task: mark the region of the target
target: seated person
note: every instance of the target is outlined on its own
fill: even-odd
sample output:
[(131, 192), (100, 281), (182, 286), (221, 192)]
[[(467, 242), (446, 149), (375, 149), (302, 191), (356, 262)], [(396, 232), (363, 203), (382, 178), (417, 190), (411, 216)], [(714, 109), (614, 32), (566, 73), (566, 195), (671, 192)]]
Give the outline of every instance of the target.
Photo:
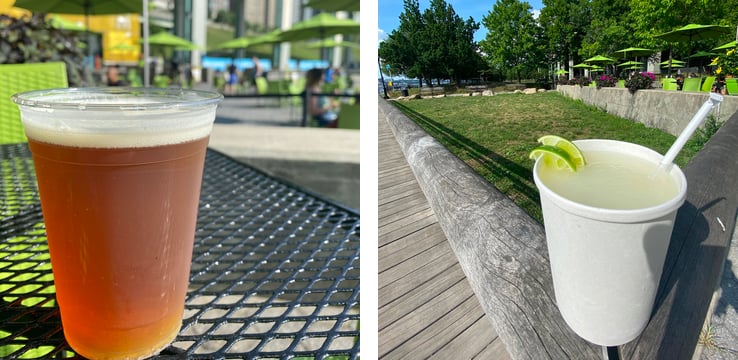
[[(332, 102), (327, 96), (310, 96), (308, 102), (308, 111), (311, 117), (315, 119), (320, 127), (326, 127), (333, 128), (337, 127), (338, 117), (338, 113), (337, 112), (339, 104), (336, 102)], [(305, 89), (312, 94), (318, 94), (322, 92), (322, 87), (324, 80), (324, 72), (320, 69), (314, 68), (306, 72), (306, 85)]]
[(110, 86), (124, 86), (125, 84), (119, 77), (119, 72), (117, 64), (116, 66), (112, 66), (108, 67), (106, 74), (107, 80), (107, 85)]

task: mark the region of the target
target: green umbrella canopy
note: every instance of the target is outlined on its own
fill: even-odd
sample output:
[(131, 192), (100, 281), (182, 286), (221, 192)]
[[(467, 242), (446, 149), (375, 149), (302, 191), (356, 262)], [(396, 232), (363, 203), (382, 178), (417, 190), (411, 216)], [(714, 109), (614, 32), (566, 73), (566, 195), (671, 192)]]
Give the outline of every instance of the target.
[(569, 72), (563, 69), (560, 69), (555, 72), (556, 75), (561, 75), (566, 74)]
[(179, 50), (195, 50), (200, 48), (197, 45), (185, 39), (179, 37), (175, 35), (169, 33), (164, 31), (151, 35), (148, 39), (148, 43), (151, 45), (157, 45), (161, 46), (172, 47)]
[(619, 67), (624, 66), (634, 66), (632, 65), (639, 66), (644, 64), (642, 62), (634, 61), (630, 61), (616, 65)]
[(339, 19), (328, 13), (321, 13), (307, 20), (293, 24), (291, 28), (282, 32), (279, 36), (280, 41), (292, 41), (307, 40), (316, 38), (320, 39), (325, 38), (331, 35), (342, 34), (358, 34), (360, 30), (360, 26), (359, 22), (349, 19)]
[(597, 56), (592, 57), (583, 61), (586, 63), (594, 63), (598, 62), (605, 63), (611, 63), (615, 62), (615, 60), (611, 58), (600, 55), (595, 55)]
[[(685, 62), (680, 60), (674, 59), (671, 60), (672, 64), (673, 65), (678, 64), (682, 65), (686, 63)], [(660, 65), (664, 65), (665, 66), (669, 64), (669, 60), (666, 60), (662, 62), (661, 61)]]
[(689, 24), (672, 31), (656, 35), (653, 37), (672, 42), (689, 42), (693, 41), (717, 38), (723, 35), (729, 34), (733, 31), (732, 27), (719, 25), (711, 25)]
[[(686, 65), (683, 63), (672, 63), (671, 68), (682, 68)], [(667, 64), (661, 64), (661, 67), (669, 67), (669, 65)]]
[(329, 12), (344, 11), (355, 12), (360, 11), (360, 0), (311, 0), (304, 6), (308, 7)]
[(99, 15), (121, 14), (128, 13), (143, 13), (142, 1), (133, 0), (76, 0), (52, 1), (48, 0), (44, 1), (34, 0), (16, 0), (13, 6), (29, 10), (33, 12), (45, 13), (64, 14)]
[(708, 57), (714, 57), (720, 55), (720, 54), (710, 52), (700, 51), (696, 53), (687, 57), (691, 58)]
[(51, 23), (52, 27), (59, 29), (73, 31), (85, 31), (87, 30), (86, 26), (78, 22), (71, 21), (63, 18), (58, 15), (54, 15), (49, 18), (49, 22)]
[(243, 37), (237, 38), (220, 44), (215, 46), (214, 49), (245, 49), (259, 45), (266, 44), (272, 44), (280, 42), (278, 38), (279, 30), (274, 30), (272, 32), (260, 35)]
[(571, 67), (576, 68), (585, 68), (587, 69), (592, 67), (593, 66), (588, 64), (582, 63), (578, 64), (577, 64)]
[(731, 49), (736, 47), (736, 41), (731, 41), (733, 42), (730, 42), (712, 49), (713, 50), (718, 50)]
[(655, 51), (651, 49), (634, 47), (630, 47), (628, 48), (615, 51), (615, 54), (618, 54), (618, 57), (623, 58), (652, 55)]
[(345, 41), (336, 41), (335, 39), (329, 38), (330, 39), (319, 40), (321, 41), (312, 42), (307, 45), (310, 48), (319, 48), (328, 47), (326, 48), (335, 47), (344, 47), (354, 49), (360, 49), (360, 44), (355, 42)]
[(604, 70), (604, 68), (600, 66), (596, 65), (592, 65), (594, 66), (591, 66), (590, 70), (595, 71), (600, 71)]

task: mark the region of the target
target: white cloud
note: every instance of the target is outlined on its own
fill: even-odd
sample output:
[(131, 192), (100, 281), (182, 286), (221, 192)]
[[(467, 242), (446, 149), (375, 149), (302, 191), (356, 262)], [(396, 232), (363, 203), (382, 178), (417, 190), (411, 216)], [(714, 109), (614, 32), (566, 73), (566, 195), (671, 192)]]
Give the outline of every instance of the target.
[(540, 15), (541, 11), (540, 9), (533, 9), (532, 14), (534, 18), (534, 19), (538, 19)]
[(387, 39), (388, 35), (384, 30), (380, 29), (378, 29), (378, 41), (377, 46), (379, 46), (380, 45), (378, 44)]

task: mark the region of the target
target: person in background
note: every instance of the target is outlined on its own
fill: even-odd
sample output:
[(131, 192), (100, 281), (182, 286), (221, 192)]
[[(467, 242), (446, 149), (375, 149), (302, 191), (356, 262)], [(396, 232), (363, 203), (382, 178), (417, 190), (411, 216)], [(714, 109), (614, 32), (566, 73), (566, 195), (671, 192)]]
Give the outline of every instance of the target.
[(324, 73), (322, 69), (314, 68), (306, 72), (306, 86), (305, 91), (308, 92), (308, 112), (311, 117), (317, 121), (319, 127), (324, 127), (333, 128), (337, 127), (338, 120), (338, 116), (337, 112), (339, 104), (331, 101), (328, 97), (320, 95), (311, 96), (314, 94), (318, 94), (322, 92), (322, 86), (324, 82)]
[(224, 89), (224, 93), (229, 95), (233, 95), (236, 91), (236, 87), (238, 83), (238, 70), (235, 64), (230, 64), (227, 69), (227, 74), (226, 83)]
[(123, 81), (119, 78), (119, 70), (117, 65), (115, 65), (107, 68), (106, 75), (107, 81), (107, 85), (110, 86), (121, 86), (125, 85)]

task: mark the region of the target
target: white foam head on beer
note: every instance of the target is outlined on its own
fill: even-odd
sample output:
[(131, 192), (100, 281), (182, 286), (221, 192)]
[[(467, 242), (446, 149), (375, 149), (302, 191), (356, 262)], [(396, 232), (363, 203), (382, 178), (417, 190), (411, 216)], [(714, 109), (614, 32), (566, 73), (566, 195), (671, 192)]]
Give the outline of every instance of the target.
[(43, 97), (43, 102), (52, 106), (20, 106), (22, 119), (27, 137), (37, 141), (67, 146), (105, 148), (146, 147), (181, 143), (200, 139), (210, 134), (215, 116), (216, 103), (199, 106), (188, 106), (181, 101), (158, 97), (104, 96), (81, 98), (63, 94)]

